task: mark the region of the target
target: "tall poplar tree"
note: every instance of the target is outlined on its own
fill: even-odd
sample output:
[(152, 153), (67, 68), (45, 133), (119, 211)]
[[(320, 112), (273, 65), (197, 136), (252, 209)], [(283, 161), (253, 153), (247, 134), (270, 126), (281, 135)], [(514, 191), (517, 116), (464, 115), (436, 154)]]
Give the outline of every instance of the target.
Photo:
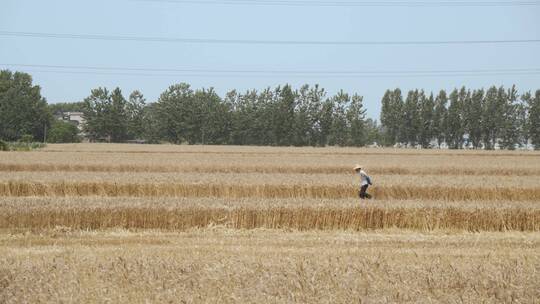
[(480, 147), (482, 139), (482, 112), (484, 96), (484, 90), (482, 89), (480, 90), (474, 90), (471, 96), (465, 99), (464, 108), (464, 116), (465, 130), (469, 136), (469, 140), (475, 150)]
[(430, 143), (434, 136), (434, 127), (435, 123), (434, 118), (434, 112), (435, 102), (433, 94), (431, 93), (428, 99), (422, 93), (422, 98), (420, 99), (421, 103), (420, 108), (421, 106), (421, 112), (420, 116), (421, 126), (419, 132), (419, 141), (423, 148), (429, 148)]
[(275, 114), (274, 129), (275, 143), (281, 146), (292, 145), (294, 136), (294, 131), (293, 131), (295, 115), (295, 101), (296, 97), (290, 85), (286, 85), (276, 93), (277, 101)]
[(447, 120), (448, 115), (447, 108), (447, 104), (448, 100), (446, 92), (447, 91), (441, 90), (437, 96), (435, 100), (434, 112), (433, 119), (433, 132), (434, 136), (437, 140), (437, 144), (440, 146), (446, 140)]
[(111, 92), (110, 99), (110, 104), (108, 109), (105, 113), (106, 119), (106, 125), (112, 142), (122, 142), (128, 138), (128, 120), (127, 105), (127, 101), (122, 94), (121, 89), (117, 87)]
[(391, 145), (395, 144), (397, 137), (397, 128), (393, 125), (395, 125), (395, 121), (393, 116), (392, 105), (393, 93), (391, 90), (387, 90), (382, 98), (381, 104), (382, 104), (380, 117), (381, 121), (384, 131), (384, 144)]
[(382, 99), (381, 123), (384, 129), (385, 135), (384, 135), (386, 143), (392, 145), (401, 142), (406, 142), (405, 132), (403, 130), (404, 114), (403, 116), (404, 105), (401, 90), (397, 88), (392, 91), (388, 89)]
[(519, 121), (518, 116), (518, 106), (517, 102), (518, 98), (518, 94), (514, 84), (504, 95), (502, 103), (502, 118), (500, 134), (501, 142), (501, 148), (513, 150), (518, 143), (519, 139), (519, 132), (520, 126), (518, 125)]
[(530, 139), (536, 150), (540, 150), (540, 90), (536, 90), (534, 98), (530, 98), (528, 102), (528, 130)]
[(294, 119), (293, 132), (293, 136), (292, 143), (296, 146), (300, 146), (311, 145), (311, 134), (310, 130), (313, 128), (313, 124), (312, 119), (310, 115), (310, 89), (308, 85), (304, 85), (298, 90), (297, 95), (297, 99), (295, 112)]
[(131, 93), (128, 99), (126, 107), (126, 112), (128, 121), (127, 126), (127, 130), (128, 138), (135, 139), (139, 139), (143, 138), (145, 125), (144, 120), (144, 110), (146, 106), (146, 100), (143, 95), (140, 91), (136, 90)]
[(326, 95), (325, 90), (316, 85), (309, 90), (308, 97), (308, 109), (310, 121), (312, 126), (309, 132), (309, 137), (310, 145), (314, 146), (321, 145), (321, 124), (323, 104), (324, 99)]
[(418, 143), (418, 141), (421, 125), (421, 119), (420, 106), (424, 93), (417, 90), (409, 91), (404, 105), (403, 112), (403, 130), (405, 134), (406, 142), (414, 146)]
[(348, 144), (350, 146), (365, 146), (367, 138), (365, 122), (365, 115), (366, 111), (363, 107), (363, 97), (358, 95), (359, 94), (354, 94), (348, 107), (346, 115), (348, 128), (350, 129), (350, 136)]
[(489, 150), (493, 149), (496, 143), (500, 122), (499, 108), (498, 101), (498, 90), (495, 86), (491, 86), (487, 91), (484, 99), (481, 124), (482, 126), (482, 136), (485, 149)]
[(350, 100), (350, 96), (341, 89), (335, 96), (330, 99), (333, 105), (333, 114), (330, 137), (329, 138), (329, 145), (333, 145), (344, 146), (348, 143), (350, 136), (350, 131), (347, 126), (347, 120), (346, 113)]
[(461, 144), (462, 146), (464, 132), (462, 114), (462, 102), (467, 93), (465, 92), (465, 88), (462, 88), (460, 92), (455, 88), (449, 96), (450, 104), (448, 108), (447, 125), (447, 140), (450, 147), (454, 149), (461, 149)]

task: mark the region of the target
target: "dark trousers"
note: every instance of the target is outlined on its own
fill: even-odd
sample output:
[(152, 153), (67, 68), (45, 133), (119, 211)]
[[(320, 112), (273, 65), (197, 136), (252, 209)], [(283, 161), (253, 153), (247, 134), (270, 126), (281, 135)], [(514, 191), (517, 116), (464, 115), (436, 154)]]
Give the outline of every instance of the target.
[(371, 198), (371, 195), (366, 192), (368, 187), (370, 186), (368, 185), (365, 185), (361, 186), (359, 193), (359, 197), (362, 199), (367, 199)]

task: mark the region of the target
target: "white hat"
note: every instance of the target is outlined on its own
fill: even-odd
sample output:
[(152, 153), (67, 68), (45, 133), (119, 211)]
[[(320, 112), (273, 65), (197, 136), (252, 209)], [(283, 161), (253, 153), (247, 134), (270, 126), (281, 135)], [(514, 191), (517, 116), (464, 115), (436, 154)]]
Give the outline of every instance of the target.
[(361, 165), (357, 164), (356, 164), (353, 170), (356, 171), (361, 169), (363, 167)]

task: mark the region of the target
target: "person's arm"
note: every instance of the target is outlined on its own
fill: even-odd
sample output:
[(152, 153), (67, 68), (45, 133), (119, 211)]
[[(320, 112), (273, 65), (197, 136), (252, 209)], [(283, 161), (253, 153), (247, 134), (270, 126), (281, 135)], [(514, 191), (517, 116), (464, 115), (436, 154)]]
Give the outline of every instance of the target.
[(367, 175), (366, 174), (367, 181), (369, 185), (373, 185), (372, 184), (371, 178)]

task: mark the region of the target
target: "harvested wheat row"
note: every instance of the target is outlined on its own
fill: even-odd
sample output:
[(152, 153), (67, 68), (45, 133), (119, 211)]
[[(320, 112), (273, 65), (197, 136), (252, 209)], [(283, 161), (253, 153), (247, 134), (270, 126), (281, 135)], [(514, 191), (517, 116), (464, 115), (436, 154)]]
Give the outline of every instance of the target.
[(453, 208), (411, 208), (389, 209), (371, 207), (367, 208), (242, 208), (233, 209), (213, 208), (187, 208), (175, 209), (151, 208), (130, 208), (112, 209), (108, 208), (28, 211), (22, 210), (18, 212), (0, 215), (0, 228), (11, 229), (49, 229), (60, 226), (76, 229), (104, 229), (109, 228), (182, 230), (192, 228), (219, 225), (237, 229), (252, 229), (259, 228), (309, 230), (353, 230), (395, 228), (420, 230), (424, 231), (439, 230), (488, 231), (540, 231), (540, 210), (507, 209), (497, 210), (464, 210)]
[(494, 209), (494, 210), (509, 209), (540, 210), (540, 204), (535, 201), (471, 201), (412, 200), (381, 199), (362, 201), (357, 198), (331, 199), (317, 198), (228, 198), (204, 197), (104, 197), (96, 196), (74, 197), (57, 197), (0, 197), (0, 213), (8, 213), (23, 209), (27, 211), (76, 209), (95, 208), (108, 208), (112, 209), (125, 208), (161, 208), (166, 209), (189, 208), (261, 208), (265, 207), (280, 208), (299, 208), (303, 207), (316, 208), (334, 208), (375, 207), (383, 209), (408, 208), (457, 208), (463, 210)]
[(295, 155), (301, 156), (306, 155), (326, 157), (327, 156), (356, 156), (360, 157), (367, 156), (394, 156), (398, 155), (411, 156), (439, 156), (443, 155), (462, 156), (468, 157), (472, 156), (479, 157), (508, 157), (533, 158), (540, 158), (540, 154), (535, 151), (509, 151), (501, 150), (497, 151), (475, 150), (434, 150), (426, 149), (422, 150), (404, 149), (376, 149), (354, 148), (311, 148), (272, 147), (220, 146), (183, 146), (147, 145), (143, 146), (120, 144), (112, 144), (96, 145), (94, 142), (89, 144), (63, 145), (50, 145), (46, 148), (39, 153), (89, 153), (112, 154), (145, 154), (212, 155), (230, 155), (234, 156), (257, 155), (269, 156), (276, 155), (280, 156)]
[[(235, 165), (229, 166), (170, 166), (148, 165), (109, 165), (87, 164), (50, 164), (34, 163), (18, 164), (0, 163), (0, 172), (145, 172), (168, 173), (172, 172), (187, 173), (250, 173), (273, 174), (277, 173), (288, 174), (351, 174), (351, 167), (337, 166), (302, 167), (298, 166), (239, 166)], [(374, 167), (369, 169), (370, 174), (383, 175), (471, 175), (475, 176), (486, 175), (509, 176), (540, 176), (540, 169), (528, 168), (458, 168), (454, 167), (424, 168), (384, 167)]]
[[(355, 197), (357, 193), (355, 188), (347, 185), (241, 185), (219, 184), (123, 184), (107, 182), (45, 183), (12, 181), (14, 182), (0, 183), (0, 196), (11, 196), (15, 197), (36, 196), (92, 196), (115, 197), (121, 196), (132, 197), (210, 197), (241, 198), (245, 197), (256, 198), (329, 198), (334, 199)], [(540, 188), (460, 188), (437, 186), (381, 186), (373, 188), (372, 193), (377, 199), (421, 199), (454, 201), (487, 200), (529, 201), (540, 201)]]

